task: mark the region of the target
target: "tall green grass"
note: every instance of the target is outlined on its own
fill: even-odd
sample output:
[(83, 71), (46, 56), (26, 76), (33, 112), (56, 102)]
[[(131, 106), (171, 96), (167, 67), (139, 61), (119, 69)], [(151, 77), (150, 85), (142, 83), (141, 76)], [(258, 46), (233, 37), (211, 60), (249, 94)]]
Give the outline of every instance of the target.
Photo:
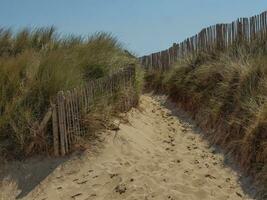
[(267, 106), (266, 102), (267, 94), (267, 63), (266, 52), (258, 46), (263, 43), (259, 43), (256, 45), (239, 45), (234, 47), (226, 52), (220, 52), (200, 53), (194, 56), (190, 56), (176, 63), (171, 71), (164, 73), (155, 72), (146, 76), (149, 86), (168, 93), (172, 99), (179, 103), (185, 110), (192, 114), (192, 117), (198, 122), (200, 127), (205, 130), (207, 136), (212, 143), (221, 146), (228, 153), (232, 155), (243, 170), (253, 176), (259, 187), (262, 191), (262, 197), (267, 195), (266, 191), (267, 185)]
[(128, 53), (114, 36), (106, 33), (97, 33), (88, 37), (76, 36), (62, 36), (56, 32), (54, 27), (47, 27), (49, 28), (23, 29), (18, 32), (13, 32), (9, 29), (0, 28), (0, 83), (1, 87), (0, 94), (0, 152), (4, 154), (20, 156), (24, 154), (27, 145), (35, 139), (34, 130), (43, 117), (50, 105), (51, 98), (55, 96), (58, 91), (63, 90), (70, 89), (83, 84), (89, 80), (97, 79), (128, 65), (137, 63), (135, 57)]

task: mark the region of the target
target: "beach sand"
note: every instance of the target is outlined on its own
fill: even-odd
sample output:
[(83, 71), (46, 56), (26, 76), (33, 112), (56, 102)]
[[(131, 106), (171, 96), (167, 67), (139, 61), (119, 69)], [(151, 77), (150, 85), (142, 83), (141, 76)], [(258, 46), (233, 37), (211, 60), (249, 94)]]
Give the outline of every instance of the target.
[[(241, 186), (239, 174), (226, 164), (224, 155), (217, 152), (214, 147), (210, 147), (207, 141), (202, 137), (201, 133), (190, 120), (172, 105), (166, 106), (166, 98), (162, 96), (152, 96), (147, 94), (142, 96), (140, 102), (140, 108), (134, 109), (127, 113), (128, 122), (119, 122), (119, 130), (113, 131), (104, 131), (100, 137), (100, 142), (79, 155), (73, 155), (68, 158), (64, 158), (59, 162), (52, 159), (48, 161), (40, 160), (22, 165), (17, 169), (16, 176), (8, 176), (11, 172), (6, 173), (6, 178), (2, 180), (0, 199), (14, 199), (18, 197), (24, 199), (47, 200), (123, 200), (207, 200), (248, 199)], [(39, 178), (31, 174), (31, 169), (38, 174)], [(44, 165), (48, 165), (50, 169), (42, 170)], [(27, 178), (24, 171), (28, 170), (29, 177)], [(43, 172), (46, 175), (40, 176)], [(32, 185), (31, 181), (36, 181)]]

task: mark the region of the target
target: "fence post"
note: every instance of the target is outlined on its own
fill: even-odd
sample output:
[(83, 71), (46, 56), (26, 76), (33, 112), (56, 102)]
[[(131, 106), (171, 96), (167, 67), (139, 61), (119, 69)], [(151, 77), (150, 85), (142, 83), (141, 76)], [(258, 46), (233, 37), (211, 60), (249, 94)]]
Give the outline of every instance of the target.
[(218, 49), (223, 50), (229, 47), (234, 44), (239, 44), (244, 41), (247, 42), (251, 42), (256, 39), (262, 41), (267, 34), (267, 11), (266, 11), (258, 15), (247, 18), (239, 18), (231, 23), (227, 24), (217, 24), (203, 29), (196, 35), (190, 38), (188, 38), (178, 44), (173, 45), (171, 48), (164, 50), (160, 52), (141, 57), (140, 60), (147, 60), (141, 63), (148, 69), (154, 71), (159, 68), (163, 68), (163, 71), (169, 68), (173, 61), (177, 60), (177, 58), (182, 58), (200, 51), (210, 51)]
[(66, 134), (65, 136), (64, 119), (64, 114), (63, 116), (64, 110), (64, 104), (63, 100), (64, 102), (63, 93), (64, 95), (63, 91), (62, 91), (58, 93), (57, 97), (58, 111), (59, 111), (58, 114), (59, 127), (60, 139), (60, 149), (61, 155), (65, 156), (64, 155), (66, 154), (65, 143), (65, 138)]
[(52, 106), (52, 118), (53, 134), (53, 138), (54, 154), (55, 156), (59, 156), (59, 145), (58, 124), (57, 109), (55, 104), (50, 105)]

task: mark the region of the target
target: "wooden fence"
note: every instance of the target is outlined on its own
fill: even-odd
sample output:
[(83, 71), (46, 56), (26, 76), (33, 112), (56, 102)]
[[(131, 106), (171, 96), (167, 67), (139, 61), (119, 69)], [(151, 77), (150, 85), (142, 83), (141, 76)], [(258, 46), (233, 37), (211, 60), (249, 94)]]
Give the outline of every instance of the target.
[[(55, 98), (51, 104), (52, 105), (45, 117), (43, 121), (48, 122), (49, 118), (52, 118), (53, 139), (53, 143), (54, 153), (56, 156), (60, 155), (64, 155), (70, 152), (72, 144), (73, 145), (77, 139), (77, 138), (82, 136), (87, 132), (86, 128), (82, 125), (83, 116), (88, 113), (89, 109), (93, 106), (95, 102), (102, 98), (112, 98), (112, 96), (123, 89), (134, 89), (135, 81), (135, 70), (134, 66), (130, 66), (115, 73), (114, 73), (109, 76), (92, 81), (78, 88), (74, 88), (73, 90), (65, 91), (60, 91)], [(133, 106), (136, 102), (136, 99), (128, 97), (125, 101), (121, 106), (120, 110), (126, 110)]]
[(194, 54), (201, 51), (209, 51), (217, 49), (225, 49), (233, 45), (234, 43), (243, 41), (250, 42), (256, 39), (265, 39), (267, 34), (267, 10), (259, 15), (254, 16), (249, 18), (240, 18), (233, 22), (228, 24), (217, 24), (203, 29), (196, 35), (190, 38), (188, 38), (182, 42), (178, 44), (174, 43), (172, 47), (166, 50), (148, 55), (140, 58), (141, 63), (147, 70), (154, 69), (165, 70), (169, 68), (173, 62), (190, 54)]

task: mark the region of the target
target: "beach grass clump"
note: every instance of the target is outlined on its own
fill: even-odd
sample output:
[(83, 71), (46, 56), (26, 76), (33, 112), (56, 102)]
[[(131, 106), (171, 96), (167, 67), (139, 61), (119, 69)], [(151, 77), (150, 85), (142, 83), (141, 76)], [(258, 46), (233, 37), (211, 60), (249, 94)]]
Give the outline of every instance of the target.
[[(39, 124), (50, 106), (51, 101), (58, 91), (71, 89), (82, 85), (90, 80), (94, 80), (105, 76), (131, 64), (137, 65), (137, 61), (135, 57), (129, 53), (117, 39), (110, 34), (100, 32), (87, 37), (70, 35), (66, 36), (60, 35), (53, 26), (45, 28), (36, 28), (34, 29), (26, 28), (14, 33), (11, 29), (0, 28), (0, 83), (1, 87), (0, 94), (0, 153), (10, 156), (20, 157), (25, 154), (27, 148), (32, 141), (39, 140), (41, 144), (47, 139), (35, 135), (36, 124)], [(46, 151), (46, 145), (41, 145), (40, 151)]]
[(203, 53), (192, 55), (175, 63), (171, 71), (163, 73), (156, 72), (148, 74), (146, 77), (152, 87), (169, 94), (171, 98), (192, 115), (202, 129), (204, 129), (207, 137), (212, 144), (218, 145), (228, 153), (232, 155), (243, 170), (253, 176), (257, 182), (262, 183), (258, 185), (261, 189), (267, 188), (267, 136), (266, 132), (267, 128), (267, 106), (266, 102), (267, 94), (267, 65), (266, 52), (256, 49), (256, 45), (253, 47), (243, 46), (238, 46), (223, 52)]

